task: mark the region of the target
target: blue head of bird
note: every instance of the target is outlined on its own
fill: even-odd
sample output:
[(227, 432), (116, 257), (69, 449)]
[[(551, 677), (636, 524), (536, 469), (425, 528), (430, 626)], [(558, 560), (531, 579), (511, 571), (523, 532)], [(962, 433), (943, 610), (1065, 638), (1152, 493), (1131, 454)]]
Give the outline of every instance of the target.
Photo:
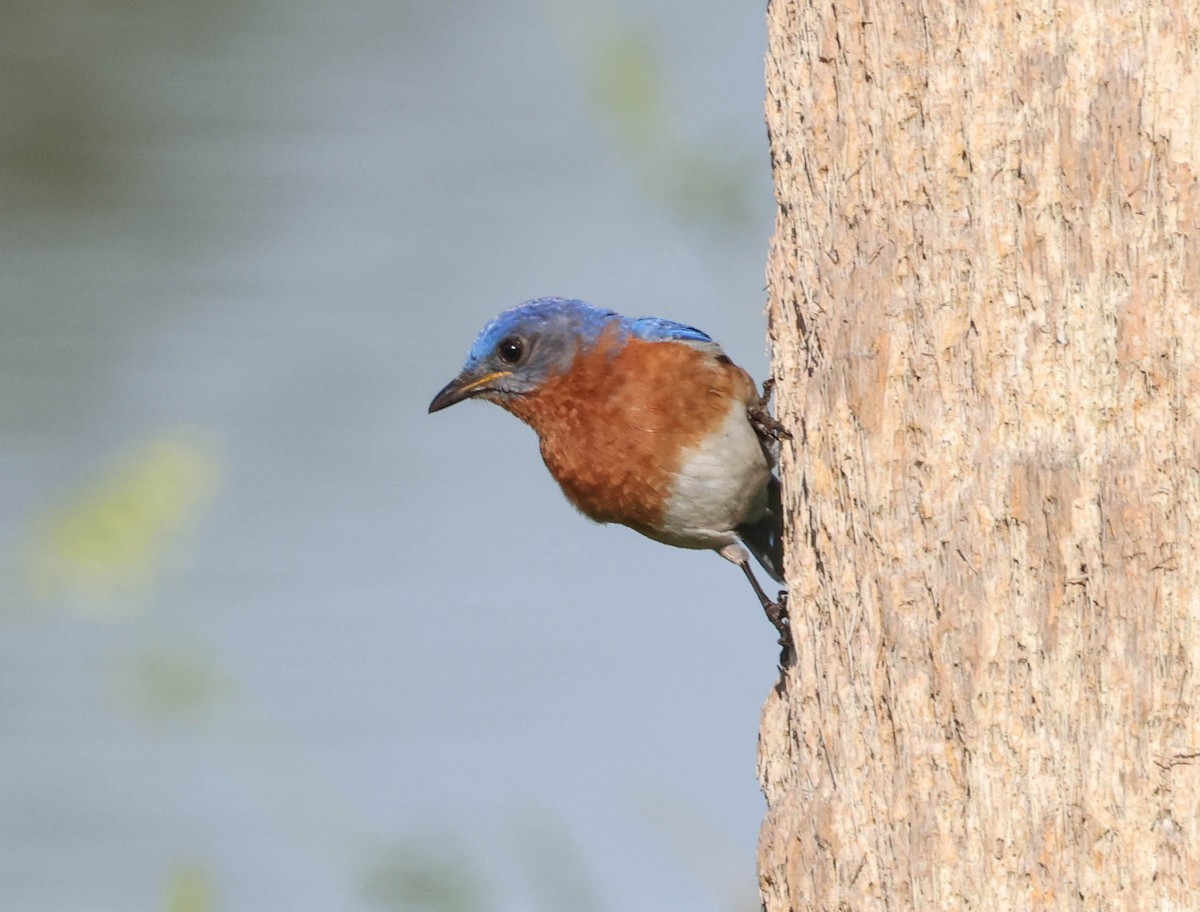
[(576, 299), (542, 298), (527, 302), (502, 313), (488, 324), (477, 337), (459, 374), (435, 396), (429, 407), (432, 413), (469, 398), (478, 397), (501, 404), (534, 391), (549, 378), (568, 370), (579, 350), (593, 342), (608, 328), (621, 319), (614, 311), (598, 309)]

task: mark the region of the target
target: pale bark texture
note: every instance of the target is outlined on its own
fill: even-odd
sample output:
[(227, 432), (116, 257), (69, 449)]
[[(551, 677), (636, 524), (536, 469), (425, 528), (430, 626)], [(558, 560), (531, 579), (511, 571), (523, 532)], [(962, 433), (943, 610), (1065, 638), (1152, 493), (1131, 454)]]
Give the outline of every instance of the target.
[(795, 437), (783, 447), (790, 609), (798, 658), (764, 708), (759, 769), (769, 808), (760, 841), (760, 879), (766, 910), (1200, 910), (1200, 184), (1200, 9), (1195, 2), (903, 2), (771, 0), (766, 109), (780, 210), (768, 268), (778, 413)]

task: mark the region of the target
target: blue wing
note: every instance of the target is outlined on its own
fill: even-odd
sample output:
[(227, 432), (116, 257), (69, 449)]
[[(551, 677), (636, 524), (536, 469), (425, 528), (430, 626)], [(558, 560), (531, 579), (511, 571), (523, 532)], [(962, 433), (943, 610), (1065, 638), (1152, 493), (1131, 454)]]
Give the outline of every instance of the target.
[(700, 330), (690, 326), (669, 320), (655, 317), (642, 317), (629, 321), (633, 336), (647, 341), (677, 341), (692, 345), (698, 348), (720, 350), (716, 342), (708, 335)]

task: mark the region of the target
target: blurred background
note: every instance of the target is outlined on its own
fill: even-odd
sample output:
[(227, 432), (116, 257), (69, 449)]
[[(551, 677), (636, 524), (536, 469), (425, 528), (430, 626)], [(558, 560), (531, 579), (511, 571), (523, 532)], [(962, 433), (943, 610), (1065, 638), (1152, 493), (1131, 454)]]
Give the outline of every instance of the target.
[(475, 334), (492, 315), (529, 297), (556, 294), (700, 325), (760, 380), (765, 373), (763, 269), (773, 210), (762, 110), (763, 6), (710, 0), (471, 0), (450, 4), (386, 0), (0, 0), (0, 859), (0, 909), (24, 912), (268, 910), (749, 910), (757, 907), (753, 852), (763, 808), (754, 773), (759, 706), (774, 681), (775, 637), (740, 573), (714, 555), (666, 549), (622, 528), (593, 526), (570, 509), (541, 464), (532, 432), (497, 408), (475, 402), (429, 417), (428, 400), (458, 369)]

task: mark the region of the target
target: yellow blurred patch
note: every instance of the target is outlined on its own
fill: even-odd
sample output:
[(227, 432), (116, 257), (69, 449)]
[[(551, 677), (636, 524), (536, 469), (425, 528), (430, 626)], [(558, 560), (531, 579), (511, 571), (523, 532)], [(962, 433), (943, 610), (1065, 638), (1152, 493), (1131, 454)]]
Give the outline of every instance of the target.
[(173, 866), (168, 875), (163, 906), (166, 912), (210, 912), (216, 908), (211, 877), (203, 867), (190, 863)]
[(159, 576), (172, 546), (189, 530), (217, 491), (220, 467), (212, 448), (185, 434), (170, 434), (150, 440), (63, 503), (35, 520), (27, 553), (26, 574), (30, 591), (41, 601), (61, 601), (79, 612), (104, 616), (126, 616), (136, 611), (140, 596)]

